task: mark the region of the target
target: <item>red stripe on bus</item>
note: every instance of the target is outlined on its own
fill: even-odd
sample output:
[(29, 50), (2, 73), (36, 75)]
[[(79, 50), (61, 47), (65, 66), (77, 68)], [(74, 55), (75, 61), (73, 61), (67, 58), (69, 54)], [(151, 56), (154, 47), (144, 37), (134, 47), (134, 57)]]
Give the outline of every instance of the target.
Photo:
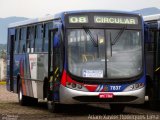
[(67, 77), (65, 69), (62, 74), (61, 84), (64, 86), (66, 86)]
[(90, 85), (86, 84), (83, 86), (87, 88), (89, 92), (95, 92), (95, 91), (98, 86), (99, 85)]
[(27, 95), (26, 92), (26, 88), (24, 78), (24, 73), (23, 62), (21, 60), (20, 65), (20, 75), (22, 79), (22, 91), (23, 95)]

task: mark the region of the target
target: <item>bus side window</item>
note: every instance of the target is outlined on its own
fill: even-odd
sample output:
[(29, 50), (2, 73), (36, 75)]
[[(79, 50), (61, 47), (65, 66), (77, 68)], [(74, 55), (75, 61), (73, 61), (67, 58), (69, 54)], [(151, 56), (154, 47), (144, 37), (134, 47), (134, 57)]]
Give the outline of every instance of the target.
[(27, 44), (26, 42), (27, 46), (26, 44), (27, 49), (27, 53), (33, 53), (34, 49), (34, 26), (31, 26), (27, 28), (27, 42), (26, 40)]
[(31, 46), (30, 51), (32, 54), (34, 52), (35, 44), (35, 27), (33, 26), (32, 25), (30, 35), (31, 42), (30, 43), (31, 45), (30, 48)]
[(42, 52), (42, 44), (43, 40), (42, 42), (43, 30), (43, 25), (41, 24), (36, 25), (36, 26), (35, 30), (36, 28), (36, 32), (35, 35), (36, 33), (35, 46), (35, 52)]
[(32, 27), (27, 27), (27, 37), (26, 41), (27, 53), (30, 53), (31, 40), (30, 38), (31, 28)]
[(20, 30), (19, 33), (19, 52), (20, 54), (22, 50), (21, 49), (22, 36), (22, 28), (18, 29)]
[(16, 33), (15, 44), (14, 42), (15, 46), (14, 48), (14, 52), (16, 55), (19, 51), (19, 35), (20, 29), (18, 28), (16, 29)]
[(48, 39), (49, 41), (48, 37), (49, 29), (53, 28), (52, 27), (52, 23), (53, 24), (51, 21), (50, 23), (46, 23), (44, 26), (44, 31), (43, 35), (44, 39), (43, 44), (43, 50), (44, 52), (48, 52)]
[(27, 30), (26, 27), (24, 27), (21, 29), (21, 33), (20, 46), (20, 53), (25, 53), (26, 51), (26, 34)]

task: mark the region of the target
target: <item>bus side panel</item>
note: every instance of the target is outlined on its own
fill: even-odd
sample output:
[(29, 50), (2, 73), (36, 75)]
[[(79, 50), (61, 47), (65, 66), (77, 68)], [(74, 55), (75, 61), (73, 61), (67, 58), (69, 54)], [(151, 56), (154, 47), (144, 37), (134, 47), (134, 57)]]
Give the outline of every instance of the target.
[(19, 57), (20, 70), (21, 82), (22, 87), (23, 95), (37, 98), (37, 96), (34, 96), (34, 93), (32, 87), (33, 89), (32, 85), (32, 81), (30, 75), (31, 77), (30, 71), (29, 56), (29, 54), (25, 54), (23, 57), (22, 55), (20, 59)]
[[(23, 77), (23, 76), (21, 72), (22, 70), (20, 72), (20, 68), (23, 66), (21, 66), (24, 61), (25, 63), (25, 55), (19, 54), (20, 55), (16, 54), (14, 56), (14, 63), (13, 61), (14, 66), (13, 64), (14, 68), (13, 66), (14, 70), (13, 68), (14, 83), (13, 86), (14, 84), (13, 89), (14, 87), (13, 92), (18, 93), (18, 84), (19, 86), (18, 79), (19, 81), (19, 83), (21, 79), (22, 81)], [(20, 79), (19, 79), (18, 78), (18, 74), (20, 77)]]
[(48, 54), (38, 54), (37, 59), (38, 57), (37, 62), (37, 79), (41, 80), (45, 78), (44, 77), (48, 75)]
[(13, 89), (14, 87), (13, 92), (17, 93), (18, 91), (18, 84), (19, 86), (18, 79), (18, 75), (20, 75), (19, 83), (20, 81), (23, 77), (21, 74), (20, 67), (22, 67), (21, 64), (22, 66), (21, 62), (25, 60), (24, 59), (25, 55), (20, 55), (16, 54), (18, 55), (14, 55), (14, 64), (13, 62), (14, 66), (13, 73), (14, 78), (14, 82), (13, 86), (14, 84)]
[[(14, 93), (18, 93), (18, 88), (21, 82), (23, 93), (23, 95), (31, 96), (32, 98), (33, 94), (33, 91), (30, 90), (32, 90), (30, 86), (31, 86), (31, 80), (27, 80), (30, 79), (29, 66), (28, 55), (26, 54), (18, 54), (20, 55), (16, 54), (18, 55), (14, 55), (14, 65), (13, 74), (14, 78), (13, 89), (14, 87), (13, 91)], [(18, 78), (18, 74), (20, 78), (19, 80)]]
[(18, 85), (17, 80), (17, 75), (18, 75), (20, 71), (20, 67), (19, 62), (21, 60), (17, 59), (21, 56), (17, 55), (14, 55), (14, 60), (13, 65), (14, 63), (13, 67), (14, 65), (13, 69), (14, 67), (13, 72), (13, 77), (14, 75), (13, 80), (14, 82), (13, 87), (13, 91), (14, 93), (18, 93), (18, 89), (17, 86), (18, 88), (17, 83)]
[[(27, 54), (25, 55), (17, 55), (15, 56), (14, 73), (15, 76), (18, 74), (20, 73), (20, 76), (22, 85), (23, 95), (29, 96), (31, 97), (43, 99), (43, 89), (44, 79), (48, 74), (48, 54)], [(16, 92), (17, 86), (17, 81), (16, 76), (14, 80), (14, 92)]]
[[(30, 72), (29, 68), (30, 70), (29, 59), (29, 55), (27, 54), (23, 54), (19, 55), (15, 55), (14, 70), (14, 77), (15, 75), (14, 79), (15, 77), (14, 82), (14, 91), (15, 93), (17, 89), (19, 86), (17, 85), (21, 85), (22, 87), (23, 95), (27, 96), (34, 97), (33, 94), (32, 86), (32, 82), (30, 78), (31, 74), (30, 76)], [(19, 84), (17, 78), (16, 76), (19, 74), (20, 75)]]
[(43, 54), (45, 53), (42, 54), (38, 54), (37, 58), (38, 56), (37, 63), (37, 79), (41, 81), (38, 81), (37, 86), (38, 90), (37, 88), (38, 94), (37, 92), (38, 98), (44, 99), (43, 98), (43, 92), (44, 78), (48, 76), (48, 54)]

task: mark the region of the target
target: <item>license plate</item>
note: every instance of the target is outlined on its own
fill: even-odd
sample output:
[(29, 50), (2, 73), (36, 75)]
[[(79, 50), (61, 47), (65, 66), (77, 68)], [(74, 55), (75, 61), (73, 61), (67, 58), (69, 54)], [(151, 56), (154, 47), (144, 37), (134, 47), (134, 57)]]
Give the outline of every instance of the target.
[(113, 96), (113, 93), (100, 93), (99, 96), (99, 98), (113, 98), (114, 94)]

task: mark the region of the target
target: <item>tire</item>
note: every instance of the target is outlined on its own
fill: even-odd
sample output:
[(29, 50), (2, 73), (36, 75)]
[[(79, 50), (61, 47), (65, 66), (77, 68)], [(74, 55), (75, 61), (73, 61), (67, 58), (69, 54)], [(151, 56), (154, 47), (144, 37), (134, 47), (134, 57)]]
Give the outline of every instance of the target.
[(110, 104), (110, 108), (113, 113), (122, 113), (124, 110), (125, 109), (125, 105), (123, 104)]
[(27, 105), (28, 99), (28, 97), (23, 95), (22, 90), (22, 88), (19, 84), (18, 93), (18, 98), (20, 105), (24, 106)]
[(18, 98), (20, 105), (24, 106), (31, 105), (36, 105), (38, 103), (38, 99), (37, 98), (27, 97), (29, 96), (24, 96), (22, 92), (22, 88), (19, 84), (18, 93)]
[(38, 104), (38, 99), (37, 98), (27, 97), (28, 101), (28, 105), (33, 105), (34, 106)]

